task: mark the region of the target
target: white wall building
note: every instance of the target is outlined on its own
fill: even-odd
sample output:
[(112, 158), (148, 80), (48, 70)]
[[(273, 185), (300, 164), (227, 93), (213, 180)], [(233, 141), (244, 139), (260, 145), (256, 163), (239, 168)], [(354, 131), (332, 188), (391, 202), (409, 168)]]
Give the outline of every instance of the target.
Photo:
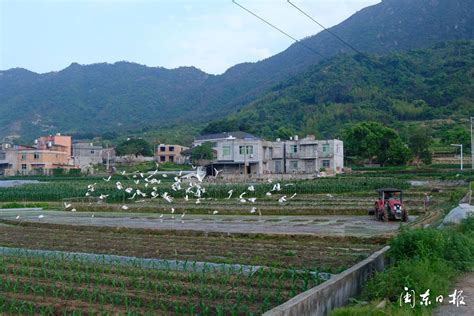
[(226, 174), (262, 175), (267, 174), (316, 174), (323, 170), (329, 173), (341, 173), (344, 167), (343, 142), (337, 139), (329, 140), (317, 140), (311, 135), (301, 139), (296, 136), (288, 140), (266, 141), (247, 133), (239, 132), (214, 134), (199, 136), (194, 139), (193, 146), (197, 146), (210, 141), (216, 157), (212, 162), (211, 171), (216, 168)]

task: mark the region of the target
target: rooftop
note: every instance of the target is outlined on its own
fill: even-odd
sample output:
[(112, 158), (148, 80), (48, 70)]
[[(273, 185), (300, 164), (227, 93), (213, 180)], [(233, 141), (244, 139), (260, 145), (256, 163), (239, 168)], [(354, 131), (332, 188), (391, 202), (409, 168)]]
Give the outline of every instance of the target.
[(196, 135), (195, 140), (203, 140), (222, 139), (232, 138), (239, 139), (243, 139), (260, 140), (260, 138), (248, 133), (240, 131), (237, 131), (233, 132), (227, 132), (212, 134), (208, 134), (197, 136)]

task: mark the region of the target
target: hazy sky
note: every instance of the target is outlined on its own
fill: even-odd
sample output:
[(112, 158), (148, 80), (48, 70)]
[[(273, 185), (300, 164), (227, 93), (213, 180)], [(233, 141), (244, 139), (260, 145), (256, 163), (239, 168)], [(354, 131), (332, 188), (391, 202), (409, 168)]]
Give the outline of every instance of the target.
[[(290, 40), (238, 7), (229, 0), (47, 0), (0, 0), (0, 70), (21, 67), (40, 73), (61, 70), (73, 62), (84, 64), (103, 62), (130, 61), (151, 66), (161, 66), (169, 68), (193, 65), (209, 73), (221, 73), (231, 66), (243, 62), (260, 60), (280, 52), (292, 44)], [(293, 8), (283, 0), (237, 0), (243, 5), (267, 19), (298, 39), (321, 32), (320, 28)], [(380, 2), (380, 0), (293, 0), (296, 4), (327, 26), (338, 24), (360, 9)]]

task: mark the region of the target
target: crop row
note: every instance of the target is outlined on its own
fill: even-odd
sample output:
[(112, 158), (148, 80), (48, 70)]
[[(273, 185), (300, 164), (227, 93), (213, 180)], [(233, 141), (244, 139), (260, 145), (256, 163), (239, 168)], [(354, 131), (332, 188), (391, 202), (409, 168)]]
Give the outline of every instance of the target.
[[(369, 177), (367, 178), (357, 177), (355, 178), (328, 178), (309, 181), (304, 181), (292, 182), (291, 185), (284, 185), (290, 183), (282, 183), (279, 193), (287, 195), (297, 194), (340, 193), (352, 192), (371, 191), (381, 187), (398, 187), (402, 189), (408, 188), (409, 184), (403, 180), (391, 178), (381, 178)], [(0, 201), (6, 202), (15, 201), (60, 201), (64, 199), (76, 197), (84, 197), (87, 190), (87, 181), (58, 181), (36, 184), (30, 184), (12, 188), (0, 188)], [(206, 192), (203, 197), (222, 199), (228, 197), (228, 193), (231, 189), (235, 197), (246, 191), (249, 186), (244, 184), (205, 184)], [(97, 196), (103, 194), (108, 195), (107, 202), (126, 202), (130, 195), (123, 190), (117, 190), (113, 181), (107, 182), (101, 181), (97, 182), (96, 190), (91, 194)], [(173, 197), (182, 198), (187, 194), (184, 190), (176, 191), (172, 191), (169, 183), (162, 183), (158, 185), (150, 185), (146, 187), (141, 183), (137, 185), (128, 179), (121, 182), (125, 187), (138, 188), (149, 196), (152, 190), (152, 187), (156, 187), (157, 193), (162, 194), (168, 191)], [(273, 184), (256, 184), (254, 192), (249, 192), (248, 197), (252, 196), (257, 197), (265, 197), (267, 192), (272, 190)], [(186, 183), (182, 185), (186, 189)]]
[[(208, 315), (234, 315), (260, 313), (321, 282), (312, 273), (293, 270), (261, 270), (252, 274), (237, 272), (186, 272), (163, 269), (161, 270), (92, 263), (72, 258), (67, 259), (46, 257), (3, 256), (0, 260), (0, 291), (4, 297), (18, 297), (18, 295), (78, 301), (99, 306), (114, 305), (129, 311), (134, 309), (147, 310), (158, 310), (175, 313), (186, 313)], [(0, 311), (4, 312), (37, 310), (43, 308), (27, 301), (5, 300), (0, 302)]]

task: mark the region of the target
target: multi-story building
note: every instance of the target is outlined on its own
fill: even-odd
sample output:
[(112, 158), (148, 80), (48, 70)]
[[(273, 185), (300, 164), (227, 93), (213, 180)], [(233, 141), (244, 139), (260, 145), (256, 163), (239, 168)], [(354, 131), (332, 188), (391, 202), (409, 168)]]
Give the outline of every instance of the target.
[(72, 144), (72, 156), (75, 166), (79, 167), (83, 171), (87, 171), (89, 172), (93, 171), (93, 166), (104, 163), (102, 158), (103, 152), (103, 147), (94, 144), (89, 142), (77, 142)]
[(63, 136), (58, 134), (56, 135), (44, 136), (35, 140), (34, 146), (14, 146), (3, 149), (0, 153), (0, 158), (5, 157), (4, 161), (0, 159), (0, 163), (3, 167), (3, 174), (7, 176), (15, 175), (50, 174), (52, 170), (57, 168), (68, 169), (75, 168), (71, 156), (72, 145), (70, 136)]
[(211, 171), (215, 168), (222, 170), (223, 174), (246, 174), (253, 175), (276, 174), (316, 174), (323, 170), (329, 173), (338, 173), (343, 171), (343, 142), (339, 140), (317, 140), (311, 135), (301, 139), (295, 136), (283, 141), (278, 139), (274, 142), (266, 141), (247, 133), (239, 132), (214, 134), (199, 136), (194, 139), (193, 146), (197, 146), (210, 141), (215, 157), (211, 163)]
[(179, 145), (161, 144), (156, 147), (155, 154), (155, 159), (159, 162), (163, 163), (164, 162), (173, 162), (178, 164), (182, 164), (185, 163), (185, 157), (181, 154), (186, 150), (190, 148), (183, 146)]
[(0, 152), (0, 176), (7, 176), (12, 175), (15, 173), (12, 171), (17, 169), (17, 151), (16, 146), (13, 145), (8, 143), (5, 143), (1, 145)]
[(206, 142), (210, 142), (216, 158), (212, 160), (212, 166), (221, 170), (225, 173), (236, 174), (261, 174), (264, 172), (263, 159), (263, 140), (250, 134), (242, 132), (234, 132), (232, 133), (209, 134), (195, 137), (193, 147), (201, 145)]
[(71, 136), (66, 136), (59, 134), (54, 135), (38, 137), (35, 141), (34, 146), (30, 147), (26, 146), (20, 146), (17, 151), (18, 167), (17, 173), (25, 175), (34, 174), (50, 174), (53, 169), (70, 169), (75, 167), (71, 156), (72, 146), (72, 141)]

